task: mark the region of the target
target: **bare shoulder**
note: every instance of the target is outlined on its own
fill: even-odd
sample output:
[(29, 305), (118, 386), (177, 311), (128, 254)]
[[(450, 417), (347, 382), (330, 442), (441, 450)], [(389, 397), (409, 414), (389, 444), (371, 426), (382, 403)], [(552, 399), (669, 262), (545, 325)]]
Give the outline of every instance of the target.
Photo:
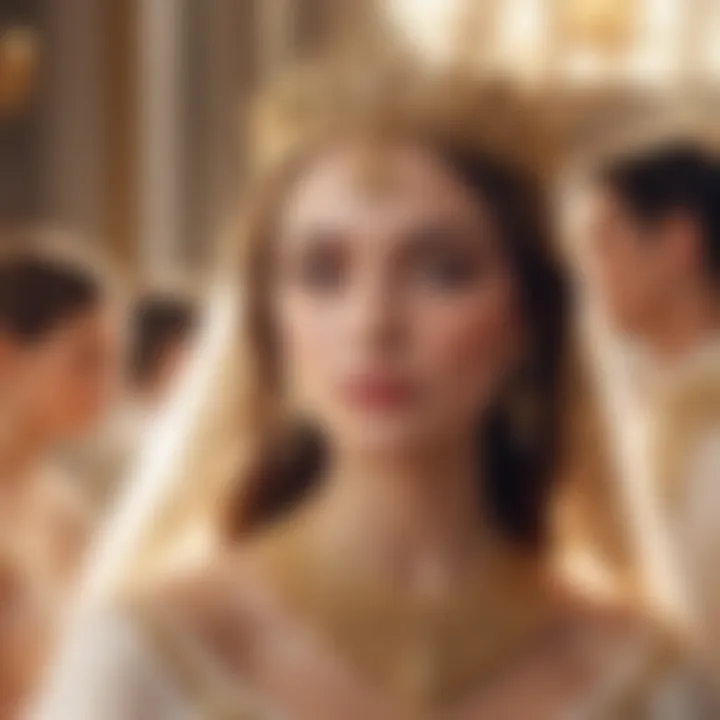
[(626, 607), (590, 608), (583, 622), (587, 646), (596, 648), (595, 664), (599, 691), (595, 693), (595, 702), (601, 703), (609, 717), (630, 718), (681, 717), (696, 720), (707, 720), (718, 717), (718, 697), (713, 683), (699, 665), (697, 659), (680, 631), (667, 622), (663, 622), (646, 612)]
[(235, 669), (246, 669), (255, 648), (274, 632), (278, 625), (274, 594), (271, 589), (265, 546), (251, 543), (245, 548), (230, 551), (214, 557), (204, 565), (182, 575), (176, 576), (154, 590), (146, 600), (154, 607), (172, 615), (177, 626), (184, 628), (200, 647), (208, 651), (225, 666)]
[(594, 667), (601, 676), (608, 672), (626, 675), (629, 684), (652, 682), (687, 667), (687, 654), (680, 635), (648, 611), (628, 603), (600, 601), (589, 598), (575, 598), (569, 603), (566, 627), (572, 651)]
[(613, 638), (633, 637), (650, 633), (657, 629), (657, 625), (648, 613), (642, 611), (640, 607), (626, 601), (601, 598), (597, 598), (590, 595), (572, 594), (563, 598), (568, 619), (580, 630), (593, 634), (601, 635)]

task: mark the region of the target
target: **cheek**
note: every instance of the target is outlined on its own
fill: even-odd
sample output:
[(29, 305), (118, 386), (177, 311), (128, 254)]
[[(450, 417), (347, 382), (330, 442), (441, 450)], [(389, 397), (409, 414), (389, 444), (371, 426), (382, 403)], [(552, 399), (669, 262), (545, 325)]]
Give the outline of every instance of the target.
[(56, 396), (56, 415), (58, 419), (73, 425), (82, 425), (93, 422), (98, 419), (103, 409), (112, 397), (112, 384), (108, 373), (109, 365), (105, 362), (79, 365), (73, 357), (66, 357), (55, 366), (55, 380), (58, 390)]
[(605, 249), (600, 257), (599, 268), (600, 290), (611, 307), (617, 313), (624, 314), (640, 311), (654, 288), (656, 271), (652, 256), (640, 248), (638, 239), (628, 238), (625, 242), (614, 244)]
[(598, 282), (601, 290), (609, 299), (621, 302), (631, 299), (642, 283), (642, 276), (648, 272), (651, 259), (648, 255), (646, 239), (630, 228), (620, 227), (605, 235), (597, 244), (595, 255)]
[(520, 347), (520, 313), (509, 282), (499, 281), (468, 297), (446, 306), (428, 310), (417, 327), (417, 356), (422, 360), (425, 371), (447, 386), (455, 388), (459, 396), (473, 397), (474, 402), (486, 398), (500, 386), (509, 372)]
[(600, 281), (605, 286), (607, 291), (620, 293), (629, 286), (627, 280), (631, 275), (633, 268), (638, 262), (630, 242), (617, 241), (619, 242), (610, 242), (598, 252), (598, 272)]
[(33, 416), (44, 417), (53, 416), (59, 403), (63, 401), (66, 387), (64, 374), (59, 371), (57, 355), (52, 349), (42, 348), (27, 354), (20, 360), (11, 377), (8, 387), (8, 393), (12, 400), (21, 413), (29, 413)]
[(291, 392), (300, 395), (317, 392), (318, 386), (323, 386), (323, 381), (331, 377), (341, 363), (343, 310), (340, 306), (323, 307), (302, 297), (293, 295), (281, 298), (277, 307), (275, 327), (278, 329), (279, 355), (284, 361), (283, 374)]

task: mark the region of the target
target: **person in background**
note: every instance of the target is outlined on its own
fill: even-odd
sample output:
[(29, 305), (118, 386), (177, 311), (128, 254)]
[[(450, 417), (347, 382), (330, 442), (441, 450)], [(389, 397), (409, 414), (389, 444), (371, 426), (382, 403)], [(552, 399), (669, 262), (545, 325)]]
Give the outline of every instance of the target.
[(80, 453), (84, 473), (90, 477), (94, 502), (103, 515), (120, 492), (126, 475), (138, 454), (146, 432), (167, 400), (184, 366), (197, 323), (196, 310), (191, 300), (182, 295), (152, 290), (139, 296), (131, 307), (127, 324), (126, 363), (123, 374), (125, 383), (122, 400), (92, 442), (85, 444)]
[(157, 293), (151, 293), (139, 298), (133, 311), (131, 348), (131, 384), (133, 397), (139, 405), (150, 408), (162, 405), (183, 367), (197, 322), (196, 311), (192, 301), (179, 296)]
[(117, 356), (112, 312), (101, 277), (51, 246), (42, 245), (28, 234), (0, 255), (0, 716), (11, 717), (35, 678), (75, 575), (88, 535), (91, 518), (78, 481), (66, 474), (55, 452), (60, 445), (92, 432), (111, 403)]
[(625, 349), (613, 391), (623, 409), (620, 435), (629, 436), (628, 428), (637, 426), (639, 434), (625, 452), (625, 483), (638, 483), (644, 473), (671, 551), (668, 566), (675, 575), (702, 637), (711, 638), (708, 661), (720, 672), (720, 570), (720, 317), (720, 161), (712, 152), (691, 141), (668, 141), (644, 150), (611, 158), (596, 171), (584, 210), (588, 233), (587, 258), (591, 290), (614, 335)]
[(698, 351), (717, 349), (720, 338), (720, 162), (709, 152), (690, 143), (673, 143), (632, 155), (624, 155), (610, 161), (598, 171), (590, 210), (592, 254), (600, 299), (615, 329), (639, 345), (663, 368), (676, 367)]

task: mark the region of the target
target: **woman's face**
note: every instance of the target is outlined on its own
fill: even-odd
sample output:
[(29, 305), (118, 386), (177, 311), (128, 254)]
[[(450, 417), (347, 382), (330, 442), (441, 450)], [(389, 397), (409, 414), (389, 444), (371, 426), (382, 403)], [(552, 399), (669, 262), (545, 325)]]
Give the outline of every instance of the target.
[(102, 417), (108, 405), (117, 377), (117, 338), (110, 313), (103, 309), (93, 309), (64, 322), (33, 343), (13, 343), (14, 347), (6, 356), (10, 359), (5, 365), (9, 393), (20, 416), (25, 418), (48, 439), (58, 441), (75, 438), (93, 430)]
[(273, 282), (274, 320), (279, 342), (281, 369), (292, 406), (321, 425), (331, 439), (349, 446), (383, 449), (469, 435), (519, 359), (523, 334), (515, 282), (489, 210), (434, 153), (417, 145), (392, 145), (371, 157), (361, 147), (347, 146), (318, 157), (292, 187), (280, 211)]

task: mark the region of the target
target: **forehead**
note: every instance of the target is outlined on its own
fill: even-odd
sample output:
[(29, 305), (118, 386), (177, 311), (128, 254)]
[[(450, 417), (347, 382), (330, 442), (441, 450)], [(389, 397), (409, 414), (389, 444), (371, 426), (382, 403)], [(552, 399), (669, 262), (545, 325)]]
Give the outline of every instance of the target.
[(449, 218), (472, 220), (482, 213), (478, 200), (440, 156), (418, 144), (394, 144), (374, 145), (357, 143), (332, 149), (315, 158), (299, 176), (287, 195), (281, 214), (281, 228), (291, 233), (293, 229), (320, 224), (341, 227), (350, 225), (359, 231), (389, 231), (411, 222)]
[(632, 220), (632, 216), (623, 200), (622, 196), (614, 189), (604, 184), (600, 183), (592, 186), (587, 194), (587, 199), (591, 207), (596, 214), (608, 219), (617, 219)]
[(566, 209), (565, 218), (569, 229), (573, 235), (580, 234), (581, 236), (587, 231), (600, 232), (628, 219), (621, 202), (611, 190), (594, 182), (589, 182), (580, 186), (569, 197)]
[(101, 337), (106, 337), (113, 332), (115, 324), (115, 318), (109, 310), (103, 307), (95, 307), (63, 319), (46, 334), (45, 341), (46, 345), (73, 343), (78, 342), (93, 341)]

